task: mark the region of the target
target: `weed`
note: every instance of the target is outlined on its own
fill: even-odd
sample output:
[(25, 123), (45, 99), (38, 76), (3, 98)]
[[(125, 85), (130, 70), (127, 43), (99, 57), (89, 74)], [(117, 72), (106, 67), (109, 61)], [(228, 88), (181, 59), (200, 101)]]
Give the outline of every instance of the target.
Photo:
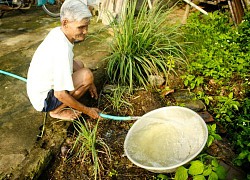
[(109, 177), (113, 178), (117, 176), (118, 174), (116, 170), (112, 169), (108, 174)]

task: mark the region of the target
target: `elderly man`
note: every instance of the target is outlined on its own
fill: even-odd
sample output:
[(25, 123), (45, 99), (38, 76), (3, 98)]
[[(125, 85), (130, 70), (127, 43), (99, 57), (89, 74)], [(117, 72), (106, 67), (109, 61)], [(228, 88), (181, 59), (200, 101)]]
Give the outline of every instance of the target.
[[(91, 14), (87, 6), (80, 0), (66, 0), (62, 5), (60, 14), (61, 18), (61, 26), (52, 29), (42, 43), (40, 44), (35, 53), (30, 64), (27, 81), (27, 90), (28, 96), (32, 104), (37, 111), (49, 112), (50, 117), (67, 120), (72, 120), (78, 117), (82, 113), (83, 113), (95, 119), (99, 118), (100, 109), (88, 107), (78, 101), (79, 98), (89, 91), (91, 95), (91, 97), (97, 99), (98, 97), (97, 91), (94, 82), (94, 78), (92, 72), (87, 68), (85, 68), (82, 62), (73, 60), (73, 50), (74, 42), (84, 40), (87, 33)], [(66, 107), (70, 107), (77, 111), (73, 111)]]

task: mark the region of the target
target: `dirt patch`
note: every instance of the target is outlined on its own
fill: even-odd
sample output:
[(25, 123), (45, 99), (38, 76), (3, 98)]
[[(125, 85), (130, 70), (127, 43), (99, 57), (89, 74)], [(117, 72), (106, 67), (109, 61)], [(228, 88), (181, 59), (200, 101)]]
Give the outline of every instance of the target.
[[(132, 125), (133, 125), (134, 121), (115, 121), (106, 119), (99, 122), (97, 136), (101, 138), (107, 145), (110, 151), (110, 156), (104, 153), (99, 153), (100, 163), (102, 165), (101, 170), (101, 179), (151, 179), (157, 175), (148, 171), (138, 167), (131, 163), (128, 159), (124, 154), (123, 144), (127, 133)], [(86, 157), (85, 161), (73, 156), (77, 154), (65, 154), (65, 149), (70, 150), (75, 140), (75, 133), (72, 126), (68, 130), (68, 136), (65, 142), (62, 147), (61, 151), (56, 157), (53, 165), (47, 172), (42, 175), (40, 179), (94, 179), (93, 174), (92, 163), (90, 157)], [(121, 114), (126, 115), (131, 115), (140, 116), (148, 112), (153, 110), (164, 106), (164, 102), (161, 98), (159, 93), (154, 93), (142, 90), (139, 90), (130, 97), (131, 103), (133, 107), (133, 114), (131, 114), (131, 111), (125, 108), (120, 111)], [(117, 115), (109, 108), (110, 104), (105, 98), (101, 98), (99, 105), (99, 109), (105, 109), (105, 113)], [(97, 122), (92, 120), (85, 118), (91, 125), (90, 126), (94, 127)]]
[[(110, 152), (109, 156), (102, 147), (96, 144), (96, 149), (102, 152), (98, 153), (101, 170), (99, 176), (98, 174), (99, 179), (108, 180), (126, 180), (157, 179), (158, 174), (146, 170), (135, 165), (125, 156), (123, 147), (126, 136), (129, 130), (135, 121), (117, 121), (105, 119), (100, 121), (98, 125), (97, 134), (98, 139), (102, 139), (106, 144)], [(156, 92), (142, 90), (136, 90), (134, 94), (123, 98), (132, 105), (130, 106), (121, 106), (120, 111), (115, 111), (111, 102), (106, 98), (107, 96), (101, 90), (100, 99), (98, 102), (87, 102), (98, 108), (104, 110), (106, 114), (125, 116), (141, 116), (148, 112), (165, 106), (176, 105), (176, 100), (181, 97), (185, 100), (188, 96), (185, 95), (188, 91), (161, 91), (161, 93)], [(43, 173), (39, 180), (52, 179), (94, 179), (93, 170), (93, 161), (89, 155), (84, 159), (77, 157), (77, 151), (70, 152), (76, 139), (77, 133), (72, 124), (68, 129), (68, 135), (64, 143), (61, 148), (61, 150), (56, 156), (52, 164), (47, 171)], [(208, 151), (209, 154), (217, 157), (225, 163), (232, 165), (232, 160), (235, 155), (232, 150), (226, 139), (214, 142)], [(169, 79), (172, 79), (170, 87), (181, 88), (177, 85), (183, 84), (173, 76)], [(92, 130), (95, 126), (97, 121), (92, 120), (85, 116), (83, 117), (88, 123)], [(168, 174), (169, 177), (174, 177), (174, 174)], [(182, 94), (177, 97), (174, 97), (180, 93)]]

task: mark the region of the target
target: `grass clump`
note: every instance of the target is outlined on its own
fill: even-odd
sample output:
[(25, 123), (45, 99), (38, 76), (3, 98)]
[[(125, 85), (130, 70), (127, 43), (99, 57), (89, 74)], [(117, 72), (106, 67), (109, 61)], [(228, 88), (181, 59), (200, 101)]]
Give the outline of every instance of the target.
[(185, 62), (181, 46), (178, 42), (180, 39), (180, 35), (176, 26), (167, 24), (168, 15), (171, 11), (171, 9), (164, 8), (158, 1), (154, 2), (153, 8), (149, 9), (147, 5), (147, 1), (144, 1), (137, 13), (136, 9), (137, 1), (127, 1), (120, 18), (112, 22), (111, 25), (114, 35), (111, 54), (107, 57), (108, 61), (107, 68), (107, 73), (111, 82), (129, 86), (129, 89), (132, 90), (134, 86), (141, 85), (146, 88), (149, 84), (148, 77), (152, 75), (167, 78), (169, 73), (175, 72), (174, 71), (176, 64), (186, 63)]
[(104, 98), (111, 104), (110, 107), (116, 113), (120, 114), (120, 112), (125, 112), (123, 111), (129, 110), (130, 113), (133, 113), (133, 105), (130, 103), (131, 93), (129, 93), (128, 88), (127, 86), (121, 86), (117, 85), (119, 86), (114, 87), (110, 93), (104, 95)]
[(91, 127), (89, 123), (84, 120), (83, 119), (83, 123), (80, 122), (80, 120), (75, 120), (74, 122), (73, 120), (73, 125), (78, 134), (76, 138), (75, 142), (72, 148), (71, 152), (76, 151), (76, 156), (80, 159), (83, 164), (83, 162), (85, 163), (92, 164), (92, 167), (94, 179), (98, 179), (97, 178), (101, 179), (101, 171), (103, 168), (102, 164), (99, 158), (99, 153), (105, 153), (109, 158), (110, 156), (109, 148), (102, 139), (97, 137), (97, 129), (99, 121), (99, 119), (95, 125), (92, 130)]

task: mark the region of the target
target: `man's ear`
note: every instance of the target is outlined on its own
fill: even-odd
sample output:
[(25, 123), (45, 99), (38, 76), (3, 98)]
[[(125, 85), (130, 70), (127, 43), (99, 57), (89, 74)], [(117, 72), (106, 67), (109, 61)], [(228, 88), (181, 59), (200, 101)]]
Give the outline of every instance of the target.
[(62, 26), (65, 28), (67, 28), (68, 22), (69, 22), (68, 19), (63, 19), (62, 22)]

